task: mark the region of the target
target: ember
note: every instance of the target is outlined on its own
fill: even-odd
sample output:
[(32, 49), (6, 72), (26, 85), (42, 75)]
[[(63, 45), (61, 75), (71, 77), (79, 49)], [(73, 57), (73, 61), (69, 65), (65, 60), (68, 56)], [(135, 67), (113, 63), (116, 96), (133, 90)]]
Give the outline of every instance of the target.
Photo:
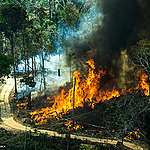
[(127, 139), (128, 138), (130, 140), (134, 139), (136, 137), (138, 139), (140, 139), (139, 130), (139, 129), (136, 130), (128, 133)]
[[(40, 125), (47, 122), (48, 119), (54, 117), (58, 119), (62, 117), (63, 114), (65, 114), (74, 108), (75, 109), (79, 107), (83, 107), (86, 102), (92, 109), (93, 109), (95, 105), (101, 101), (109, 100), (114, 97), (118, 97), (121, 95), (119, 94), (127, 93), (133, 90), (127, 90), (122, 92), (124, 93), (119, 93), (119, 91), (115, 89), (115, 87), (111, 90), (107, 90), (107, 91), (100, 89), (100, 79), (107, 73), (101, 69), (97, 72), (95, 70), (94, 60), (88, 60), (86, 63), (90, 65), (88, 75), (84, 80), (81, 80), (80, 76), (80, 72), (74, 72), (73, 77), (73, 87), (67, 92), (66, 92), (62, 89), (61, 93), (57, 96), (53, 96), (55, 97), (51, 100), (53, 101), (54, 98), (54, 103), (53, 103), (52, 107), (49, 107), (43, 108), (30, 113), (32, 121), (36, 125)], [(146, 81), (148, 77), (145, 73), (141, 76), (141, 80), (139, 84), (136, 88), (136, 90), (140, 90), (139, 89), (143, 90), (145, 95), (149, 97), (149, 86), (147, 82)], [(50, 100), (51, 99), (49, 97), (48, 100)]]
[(24, 107), (29, 103), (27, 102), (23, 103), (17, 104), (17, 107)]
[(21, 109), (26, 109), (26, 107), (28, 104), (28, 102), (24, 102), (24, 103), (17, 104), (18, 111), (19, 113)]

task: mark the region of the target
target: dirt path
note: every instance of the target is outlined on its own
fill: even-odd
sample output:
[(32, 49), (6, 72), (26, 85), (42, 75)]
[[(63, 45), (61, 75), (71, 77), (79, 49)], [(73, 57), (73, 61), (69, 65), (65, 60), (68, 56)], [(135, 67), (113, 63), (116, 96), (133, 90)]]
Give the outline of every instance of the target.
[[(8, 78), (10, 79), (7, 79), (6, 83), (3, 88), (0, 94), (0, 100), (1, 100), (5, 101), (0, 103), (1, 109), (1, 114), (2, 122), (0, 123), (0, 127), (2, 127), (8, 130), (19, 131), (23, 131), (23, 132), (27, 130), (28, 131), (34, 132), (35, 129), (30, 127), (28, 127), (17, 122), (13, 119), (13, 114), (12, 116), (11, 111), (9, 103), (9, 96), (14, 87), (14, 80), (12, 78)], [(71, 138), (75, 138), (83, 140), (87, 140), (92, 142), (105, 143), (115, 144), (119, 141), (117, 140), (113, 140), (103, 139), (87, 137), (83, 136), (71, 135)], [(59, 134), (58, 133), (54, 131), (42, 130), (37, 130), (42, 133), (46, 133), (50, 135), (51, 136), (65, 137), (65, 135)], [(143, 148), (132, 143), (128, 142), (124, 142), (124, 145), (134, 150), (144, 150)]]
[(6, 83), (3, 87), (0, 94), (0, 100), (3, 102), (0, 103), (1, 109), (1, 116), (2, 120), (6, 118), (9, 118), (11, 115), (11, 111), (9, 103), (9, 98), (10, 94), (14, 87), (14, 79), (10, 78), (6, 80)]

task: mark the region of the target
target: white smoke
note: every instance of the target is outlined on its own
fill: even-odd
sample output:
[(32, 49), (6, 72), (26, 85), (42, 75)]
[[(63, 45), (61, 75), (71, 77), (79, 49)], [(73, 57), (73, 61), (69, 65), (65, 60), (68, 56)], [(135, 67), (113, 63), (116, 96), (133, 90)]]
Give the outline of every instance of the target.
[[(69, 67), (67, 67), (67, 65), (65, 61), (65, 57), (64, 53), (65, 49), (63, 45), (63, 41), (72, 41), (76, 39), (82, 40), (88, 38), (89, 35), (95, 30), (96, 30), (100, 23), (99, 21), (102, 16), (101, 14), (96, 7), (96, 0), (86, 0), (82, 1), (80, 0), (80, 2), (84, 3), (84, 4), (89, 6), (89, 8), (87, 12), (80, 19), (79, 24), (75, 27), (68, 27), (67, 25), (63, 24), (58, 25), (57, 34), (59, 36), (54, 43), (55, 43), (56, 52), (49, 54), (45, 57), (45, 65), (46, 73), (44, 74), (46, 83), (47, 83), (47, 87), (52, 87), (57, 86), (57, 87), (61, 86), (67, 82), (70, 81), (70, 76)], [(20, 93), (24, 92), (25, 95), (30, 92), (33, 91), (37, 91), (44, 90), (43, 79), (43, 74), (39, 72), (37, 76), (35, 78), (36, 86), (33, 88), (28, 87), (21, 83), (18, 84), (18, 92)], [(37, 68), (37, 70), (41, 70), (42, 62), (41, 54), (39, 54), (34, 58), (36, 58)], [(24, 60), (21, 60), (19, 64), (18, 65), (18, 72), (23, 72), (25, 71), (24, 64)], [(61, 71), (61, 76), (58, 76), (58, 69), (62, 70)], [(30, 68), (31, 66), (31, 59), (29, 59)]]

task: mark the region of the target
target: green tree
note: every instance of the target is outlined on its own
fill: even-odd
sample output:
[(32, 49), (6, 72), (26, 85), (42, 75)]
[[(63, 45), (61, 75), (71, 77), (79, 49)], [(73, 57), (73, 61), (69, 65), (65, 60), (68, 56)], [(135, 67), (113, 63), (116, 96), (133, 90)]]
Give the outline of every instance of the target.
[(13, 62), (12, 57), (5, 55), (1, 53), (0, 54), (0, 78), (4, 76), (8, 76), (9, 75), (11, 71), (11, 67), (13, 64)]
[(79, 19), (79, 11), (74, 3), (70, 2), (68, 2), (64, 7), (64, 8), (61, 12), (61, 17), (64, 22), (68, 25), (71, 26), (75, 26), (77, 23)]
[(5, 3), (1, 5), (0, 6), (0, 14), (1, 18), (0, 25), (0, 31), (5, 33), (5, 36), (9, 39), (11, 47), (11, 55), (13, 58), (13, 69), (14, 73), (15, 87), (15, 93), (17, 93), (17, 89), (16, 74), (16, 69), (15, 52), (15, 48), (14, 50), (15, 44), (15, 36), (16, 36), (18, 31), (22, 29), (24, 24), (26, 23), (27, 14), (25, 10), (17, 4), (13, 3)]

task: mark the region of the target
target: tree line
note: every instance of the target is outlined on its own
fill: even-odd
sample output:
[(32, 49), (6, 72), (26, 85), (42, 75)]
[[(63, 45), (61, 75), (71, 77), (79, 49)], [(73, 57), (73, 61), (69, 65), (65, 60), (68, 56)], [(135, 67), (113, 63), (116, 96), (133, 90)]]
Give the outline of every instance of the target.
[[(17, 93), (17, 84), (16, 80), (17, 76), (16, 69), (17, 69), (17, 65), (20, 60), (24, 60), (24, 64), (26, 79), (32, 73), (33, 79), (37, 72), (35, 56), (40, 53), (42, 58), (42, 72), (46, 71), (45, 70), (44, 57), (45, 57), (43, 51), (46, 53), (56, 51), (55, 45), (55, 41), (59, 38), (63, 41), (63, 37), (60, 37), (57, 31), (59, 24), (71, 27), (76, 29), (81, 17), (88, 11), (89, 7), (85, 2), (77, 2), (73, 0), (72, 1), (64, 0), (22, 0), (4, 0), (0, 2), (0, 62), (0, 67), (1, 65), (0, 74), (0, 78), (4, 76), (9, 75), (13, 67), (13, 74), (15, 82), (15, 93)], [(29, 60), (31, 58), (32, 64), (30, 68)]]

